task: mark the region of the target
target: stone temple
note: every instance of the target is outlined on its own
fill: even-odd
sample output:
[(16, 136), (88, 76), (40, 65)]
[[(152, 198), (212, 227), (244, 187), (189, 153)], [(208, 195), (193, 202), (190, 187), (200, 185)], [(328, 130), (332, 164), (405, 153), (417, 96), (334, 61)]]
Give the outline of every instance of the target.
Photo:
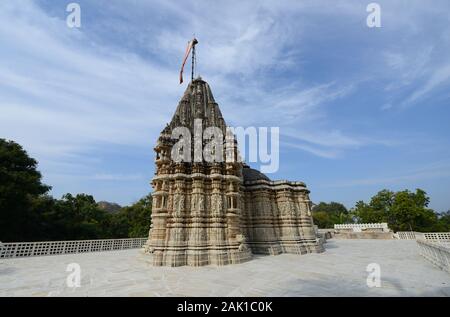
[[(221, 162), (208, 162), (204, 160), (188, 162), (176, 162), (170, 157), (176, 140), (172, 138), (172, 131), (178, 127), (187, 127), (194, 136), (194, 123), (201, 119), (203, 129), (210, 127), (219, 127), (225, 136), (227, 126), (208, 84), (199, 77), (189, 84), (175, 112), (171, 121), (161, 133), (154, 149), (156, 153), (156, 172), (152, 181), (153, 195), (152, 223), (145, 252), (151, 254), (151, 263), (156, 266), (192, 266), (237, 264), (250, 260), (253, 254), (277, 255), (283, 253), (303, 254), (323, 251), (322, 243), (316, 238), (311, 212), (311, 202), (309, 198), (309, 191), (303, 182), (272, 181), (267, 176), (238, 160), (237, 143), (235, 139), (231, 147), (234, 159)], [(190, 149), (194, 152), (194, 141)]]

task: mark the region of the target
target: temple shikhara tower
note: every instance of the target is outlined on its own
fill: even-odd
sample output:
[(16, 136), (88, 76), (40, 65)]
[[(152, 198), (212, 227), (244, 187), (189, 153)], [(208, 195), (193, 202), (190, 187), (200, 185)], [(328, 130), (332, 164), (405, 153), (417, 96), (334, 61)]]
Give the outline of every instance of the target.
[[(186, 127), (194, 137), (195, 131), (195, 123), (201, 119), (202, 130), (211, 127), (218, 127), (226, 135), (226, 123), (207, 83), (198, 77), (190, 82), (170, 122), (162, 131), (154, 149), (156, 153), (156, 172), (152, 181), (153, 195), (152, 223), (145, 252), (152, 254), (152, 263), (156, 266), (181, 266), (223, 265), (240, 263), (251, 259), (253, 254), (276, 255), (282, 253), (302, 254), (323, 251), (323, 247), (316, 237), (311, 214), (311, 202), (309, 198), (309, 191), (303, 182), (272, 181), (265, 175), (237, 159), (237, 143), (234, 139), (231, 146), (234, 160), (219, 162), (209, 162), (205, 161), (177, 162), (172, 159), (172, 150), (178, 140), (172, 138), (172, 132), (178, 127)], [(190, 150), (194, 154), (194, 141), (191, 141)], [(228, 151), (230, 147), (223, 146), (223, 152)]]

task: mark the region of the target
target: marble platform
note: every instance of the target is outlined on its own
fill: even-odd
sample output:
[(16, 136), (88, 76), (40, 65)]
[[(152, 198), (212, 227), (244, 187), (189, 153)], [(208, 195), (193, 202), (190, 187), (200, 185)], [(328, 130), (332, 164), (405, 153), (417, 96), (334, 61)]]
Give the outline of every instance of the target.
[[(7, 259), (0, 260), (0, 296), (424, 296), (450, 296), (450, 274), (438, 269), (421, 257), (415, 241), (399, 240), (328, 240), (325, 253), (304, 255), (284, 254), (273, 256), (258, 256), (245, 263), (220, 267), (211, 266), (197, 267), (152, 267), (148, 255), (143, 255), (139, 249), (131, 250), (29, 258)], [(369, 263), (379, 263), (381, 270), (381, 288), (369, 288), (366, 283), (367, 275), (366, 268)], [(66, 279), (69, 274), (66, 270), (69, 263), (78, 263), (81, 268), (81, 288), (67, 288)]]

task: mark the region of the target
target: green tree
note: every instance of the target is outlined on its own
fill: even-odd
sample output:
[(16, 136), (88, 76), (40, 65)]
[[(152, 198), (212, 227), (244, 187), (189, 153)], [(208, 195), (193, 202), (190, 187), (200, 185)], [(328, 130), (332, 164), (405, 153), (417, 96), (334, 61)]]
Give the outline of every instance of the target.
[(17, 143), (0, 139), (0, 241), (8, 242), (12, 241), (67, 240), (143, 237), (147, 236), (151, 220), (151, 195), (146, 196), (131, 206), (123, 208), (117, 213), (109, 213), (100, 206), (91, 195), (83, 194), (66, 194), (60, 199), (55, 199), (47, 194), (51, 187), (42, 184), (42, 177), (37, 168), (36, 160), (28, 156), (25, 150)]
[(314, 222), (320, 228), (332, 228), (336, 224), (340, 224), (350, 222), (352, 221), (352, 216), (344, 205), (340, 203), (334, 202), (327, 203), (321, 202), (313, 207), (312, 213)]
[(12, 141), (8, 141), (0, 138), (0, 241), (24, 241), (32, 239), (40, 230), (39, 225), (41, 222), (40, 215), (40, 211), (36, 209), (36, 201), (50, 190), (49, 186), (43, 184), (41, 174), (37, 169), (37, 161), (29, 156), (25, 150), (18, 144)]
[(437, 221), (437, 215), (433, 210), (428, 208), (429, 200), (425, 191), (418, 189), (413, 193), (407, 190), (401, 191), (396, 193), (392, 209), (392, 228), (399, 231), (405, 231), (409, 230), (420, 231), (433, 231), (436, 229)]
[(450, 209), (449, 211), (440, 213), (438, 216), (438, 227), (439, 227), (437, 231), (444, 231), (449, 232), (450, 230)]
[(418, 189), (414, 192), (407, 190), (397, 192), (393, 192), (385, 189), (373, 196), (369, 204), (359, 201), (352, 211), (356, 216), (358, 222), (362, 223), (381, 222), (387, 222), (390, 228), (396, 231), (407, 231), (411, 230), (418, 231), (440, 231), (442, 226), (439, 226), (437, 214), (433, 210), (428, 208), (430, 200), (425, 191)]
[(137, 237), (144, 237), (148, 236), (148, 234), (151, 222), (152, 198), (150, 194), (141, 199), (137, 202), (130, 206), (122, 208), (122, 210), (118, 213), (113, 215), (113, 234), (117, 236), (134, 238)]
[(91, 195), (81, 194), (74, 196), (70, 194), (65, 194), (60, 200), (56, 200), (51, 208), (48, 209), (43, 215), (46, 226), (47, 239), (56, 240), (89, 239), (103, 239), (112, 237), (110, 228), (111, 222), (111, 215), (106, 212), (99, 207), (94, 199)]
[(324, 229), (329, 228), (333, 228), (334, 224), (334, 223), (331, 219), (330, 215), (327, 213), (323, 211), (319, 211), (317, 212), (313, 212), (313, 216), (314, 224), (318, 226), (318, 228), (322, 228)]
[(367, 204), (363, 201), (358, 201), (355, 205), (355, 206), (351, 211), (355, 218), (357, 223), (373, 223), (380, 222), (380, 217), (374, 213), (372, 209), (369, 204)]

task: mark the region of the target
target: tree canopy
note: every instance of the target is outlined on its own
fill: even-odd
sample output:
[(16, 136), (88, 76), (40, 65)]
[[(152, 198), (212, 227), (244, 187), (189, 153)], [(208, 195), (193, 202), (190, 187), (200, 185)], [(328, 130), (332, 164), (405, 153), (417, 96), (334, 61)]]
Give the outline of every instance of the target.
[(396, 192), (384, 189), (373, 196), (368, 203), (361, 201), (356, 202), (355, 207), (348, 211), (342, 204), (334, 202), (328, 203), (321, 202), (313, 208), (313, 213), (314, 223), (321, 228), (333, 228), (334, 224), (351, 223), (377, 223), (384, 222), (388, 223), (389, 228), (395, 231), (404, 231), (437, 232), (450, 231), (450, 211), (438, 214), (428, 207), (430, 199), (425, 191), (421, 189), (417, 189), (413, 192), (406, 190)]
[(131, 206), (125, 207), (118, 213), (113, 215), (112, 219), (113, 223), (112, 227), (116, 231), (112, 232), (113, 236), (127, 236), (131, 238), (145, 237), (148, 234), (151, 222), (152, 198), (150, 194), (141, 199), (137, 202)]
[(92, 195), (84, 194), (66, 194), (60, 199), (56, 199), (48, 195), (50, 187), (42, 183), (42, 177), (37, 168), (37, 161), (30, 157), (20, 145), (14, 142), (0, 139), (0, 241), (7, 242), (60, 240), (103, 239), (114, 238), (141, 237), (147, 236), (151, 220), (151, 196), (148, 195), (130, 206), (121, 208), (112, 214), (104, 208), (105, 202), (97, 203)]
[(321, 228), (332, 228), (335, 224), (339, 224), (346, 223), (351, 221), (351, 216), (349, 212), (346, 207), (342, 204), (337, 202), (331, 202), (329, 203), (321, 202), (314, 206), (312, 212), (313, 210), (313, 215), (314, 223)]
[(413, 192), (406, 190), (395, 192), (384, 189), (373, 196), (368, 204), (362, 201), (357, 202), (356, 207), (352, 210), (358, 222), (387, 222), (390, 228), (395, 231), (435, 231), (446, 230), (439, 223), (438, 215), (434, 211), (428, 207), (430, 200), (425, 191), (421, 189), (417, 189)]
[(42, 183), (42, 177), (39, 171), (37, 171), (37, 161), (28, 156), (27, 152), (18, 144), (12, 141), (0, 139), (0, 222), (1, 234), (0, 239), (5, 240), (10, 240), (14, 239), (25, 240), (30, 239), (35, 235), (34, 227), (38, 220), (38, 215), (34, 208), (35, 200), (49, 191), (50, 187)]

